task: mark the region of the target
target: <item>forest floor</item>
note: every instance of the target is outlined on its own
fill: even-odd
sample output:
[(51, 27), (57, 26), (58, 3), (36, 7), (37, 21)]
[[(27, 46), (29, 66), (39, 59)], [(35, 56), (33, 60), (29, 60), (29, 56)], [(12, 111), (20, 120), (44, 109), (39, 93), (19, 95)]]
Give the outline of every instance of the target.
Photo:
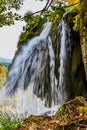
[(87, 100), (83, 97), (76, 97), (76, 98), (70, 101), (69, 101), (61, 106), (58, 111), (55, 115), (55, 116), (50, 117), (45, 114), (41, 116), (34, 116), (32, 115), (28, 118), (24, 119), (24, 122), (22, 126), (20, 125), (17, 126), (19, 127), (15, 130), (87, 130)]

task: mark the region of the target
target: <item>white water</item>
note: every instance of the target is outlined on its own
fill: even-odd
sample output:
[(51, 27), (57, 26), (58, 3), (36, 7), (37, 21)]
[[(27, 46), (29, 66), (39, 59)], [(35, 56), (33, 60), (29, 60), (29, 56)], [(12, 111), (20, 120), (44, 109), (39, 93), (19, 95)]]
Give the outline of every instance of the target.
[[(7, 95), (13, 96), (13, 98), (9, 98), (5, 95), (4, 97), (8, 99), (9, 103), (9, 104), (6, 106), (11, 107), (16, 115), (21, 118), (23, 116), (28, 116), (32, 114), (36, 115), (40, 115), (44, 113), (46, 113), (50, 115), (55, 113), (60, 105), (62, 103), (66, 101), (68, 97), (67, 94), (66, 88), (66, 84), (67, 80), (65, 80), (66, 72), (66, 67), (67, 57), (66, 46), (68, 43), (66, 35), (67, 30), (67, 26), (64, 21), (63, 19), (62, 19), (58, 26), (57, 30), (60, 34), (61, 38), (60, 43), (60, 57), (59, 55), (60, 61), (60, 66), (58, 71), (59, 75), (59, 79), (56, 78), (54, 71), (55, 69), (55, 57), (52, 45), (51, 39), (49, 35), (49, 34), (51, 23), (47, 22), (44, 26), (43, 30), (39, 36), (35, 37), (27, 42), (26, 44), (21, 47), (19, 53), (15, 56), (13, 64), (11, 66), (7, 79), (5, 86)], [(60, 29), (61, 27), (61, 31), (60, 33)], [(57, 85), (57, 79), (58, 83)]]
[(59, 76), (59, 80), (58, 91), (58, 100), (60, 104), (66, 101), (67, 99), (67, 94), (65, 88), (65, 83), (64, 76), (66, 75), (65, 72), (65, 65), (67, 60), (66, 47), (66, 25), (63, 20), (62, 20), (60, 24), (59, 23), (59, 28), (61, 25), (62, 29), (61, 32), (61, 36), (60, 51), (60, 57), (59, 55), (60, 59)]
[[(55, 67), (54, 62), (54, 52), (52, 46), (51, 38), (50, 38), (49, 34), (51, 23), (47, 22), (44, 26), (43, 30), (40, 35), (41, 36), (36, 37), (31, 40), (28, 41), (26, 45), (23, 45), (16, 57), (15, 56), (14, 62), (11, 67), (9, 73), (8, 71), (8, 75), (5, 87), (6, 87), (6, 94), (12, 96), (15, 92), (16, 97), (15, 110), (19, 117), (22, 115), (24, 116), (26, 112), (27, 114), (27, 116), (31, 114), (38, 115), (53, 110), (55, 105), (54, 100), (55, 93), (54, 88), (56, 88), (55, 85), (55, 76), (54, 71)], [(25, 92), (24, 90), (25, 88)]]

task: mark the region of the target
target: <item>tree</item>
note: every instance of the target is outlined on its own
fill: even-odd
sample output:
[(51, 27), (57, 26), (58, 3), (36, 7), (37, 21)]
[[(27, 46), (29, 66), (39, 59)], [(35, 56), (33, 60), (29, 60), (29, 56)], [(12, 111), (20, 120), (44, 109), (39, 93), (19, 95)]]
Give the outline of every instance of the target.
[(16, 9), (16, 10), (20, 8), (22, 3), (22, 0), (0, 0), (0, 27), (4, 26), (5, 25), (10, 25), (14, 23), (14, 18), (17, 19), (18, 19), (19, 15), (15, 13), (12, 12), (12, 9)]
[(82, 57), (84, 65), (86, 77), (86, 81), (87, 79), (87, 0), (80, 0), (80, 41), (82, 53)]
[[(18, 20), (21, 16), (20, 16), (17, 14), (12, 12), (12, 10), (13, 8), (17, 10), (20, 8), (23, 3), (23, 0), (0, 0), (0, 27), (4, 26), (5, 25), (9, 25), (14, 24), (14, 19)], [(51, 6), (51, 5), (56, 3), (57, 5), (59, 1), (60, 2), (59, 0), (47, 0), (47, 2), (45, 6), (42, 10), (38, 11), (37, 12), (37, 13), (41, 12), (41, 14)], [(63, 2), (65, 0), (62, 0), (62, 4)]]

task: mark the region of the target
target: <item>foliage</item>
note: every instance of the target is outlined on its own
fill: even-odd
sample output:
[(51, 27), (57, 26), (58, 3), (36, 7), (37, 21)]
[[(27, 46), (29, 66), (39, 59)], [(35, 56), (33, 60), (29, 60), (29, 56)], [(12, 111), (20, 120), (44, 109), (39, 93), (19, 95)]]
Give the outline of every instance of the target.
[(5, 68), (1, 62), (0, 63), (0, 88), (3, 87), (4, 83), (6, 79), (6, 75), (8, 70), (6, 67)]
[(19, 44), (18, 42), (18, 46), (19, 48), (20, 44), (24, 43), (24, 42), (28, 40), (26, 39), (30, 39), (34, 36), (40, 35), (38, 34), (41, 32), (43, 23), (47, 20), (43, 18), (42, 18), (38, 15), (34, 16), (27, 16), (29, 17), (28, 19), (26, 15), (25, 19), (27, 23), (27, 25), (23, 27), (23, 31), (20, 35)]
[(74, 18), (74, 23), (73, 30), (78, 31), (80, 27), (79, 28), (80, 22), (80, 14), (77, 14)]
[(63, 105), (61, 106), (60, 107), (57, 113), (57, 114), (61, 116), (65, 114), (65, 106)]
[[(80, 97), (80, 96), (79, 97), (75, 97), (76, 98), (62, 105), (59, 109), (58, 112), (56, 113), (56, 115), (55, 115), (56, 117), (61, 115), (61, 116), (63, 116), (72, 112), (76, 112), (77, 115), (79, 112), (81, 112), (81, 111), (84, 112), (84, 110), (83, 109), (85, 109), (87, 107), (87, 102), (86, 99), (84, 97)], [(81, 110), (79, 108), (83, 107), (83, 109)], [(86, 110), (85, 113), (86, 113)], [(79, 109), (79, 110), (78, 109)], [(83, 110), (83, 111), (82, 111)], [(61, 113), (61, 114), (60, 113)]]
[(3, 66), (2, 62), (0, 62), (0, 66)]
[(7, 70), (7, 68), (3, 66), (3, 65), (0, 61), (0, 76), (6, 76)]
[(55, 8), (55, 6), (52, 8), (53, 10), (51, 13), (48, 18), (50, 19), (48, 20), (52, 22), (51, 30), (50, 33), (53, 40), (55, 34), (56, 28), (59, 21), (59, 19), (60, 21), (62, 17), (64, 12), (65, 12), (65, 9), (63, 7), (57, 6)]
[(20, 8), (21, 4), (19, 0), (0, 0), (0, 27), (4, 26), (5, 25), (9, 25), (14, 24), (14, 19), (17, 19), (21, 17), (17, 14), (12, 12), (12, 9), (16, 9), (16, 10)]
[(23, 125), (23, 121), (20, 120), (19, 122), (15, 117), (12, 119), (9, 117), (10, 116), (5, 113), (3, 115), (1, 112), (0, 117), (0, 130), (14, 130), (18, 127), (19, 123), (21, 127)]
[(51, 36), (53, 36), (54, 32), (55, 32), (58, 21), (60, 20), (62, 16), (65, 11), (62, 7), (56, 6), (52, 6), (52, 10), (48, 10), (44, 11), (42, 15), (32, 15), (31, 12), (26, 14), (24, 17), (25, 21), (27, 22), (26, 26), (23, 27), (23, 31), (20, 35), (19, 41), (18, 43), (18, 47), (22, 44), (29, 39), (30, 39), (35, 36), (39, 35), (42, 30), (43, 26), (43, 25), (46, 21), (50, 21), (52, 23), (51, 30)]
[(77, 31), (75, 32), (79, 31), (79, 24), (80, 18), (79, 11), (80, 13), (79, 9), (79, 5), (74, 5), (69, 7), (68, 5), (68, 8), (65, 4), (62, 8), (62, 6), (61, 2), (58, 2), (58, 5), (54, 4), (51, 5), (51, 9), (49, 10), (44, 10), (44, 12), (40, 15), (32, 15), (32, 12), (27, 12), (24, 17), (24, 19), (26, 22), (27, 23), (26, 26), (23, 27), (23, 31), (20, 35), (19, 41), (18, 43), (18, 47), (22, 44), (24, 44), (26, 40), (27, 41), (29, 39), (30, 39), (35, 36), (39, 35), (42, 29), (43, 25), (46, 21), (50, 21), (52, 23), (51, 28), (50, 35), (51, 33), (52, 40), (53, 40), (55, 33), (57, 25), (59, 21), (62, 17), (64, 12), (66, 11), (64, 10), (69, 10), (69, 9), (73, 10), (71, 11), (66, 15), (65, 19), (70, 27), (72, 27), (73, 31)]
[(79, 30), (80, 28), (80, 10), (79, 5), (75, 5), (71, 7), (68, 7), (72, 10), (66, 15), (65, 19), (67, 23), (72, 29), (73, 31), (77, 32), (81, 31)]

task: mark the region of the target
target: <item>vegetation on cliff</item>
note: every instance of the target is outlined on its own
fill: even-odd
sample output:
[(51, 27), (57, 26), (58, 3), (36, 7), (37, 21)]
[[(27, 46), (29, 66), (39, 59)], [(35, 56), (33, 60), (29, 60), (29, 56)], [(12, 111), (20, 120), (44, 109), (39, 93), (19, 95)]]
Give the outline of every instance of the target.
[(70, 7), (66, 5), (62, 5), (61, 2), (57, 2), (59, 3), (57, 5), (53, 5), (51, 6), (51, 10), (46, 10), (40, 15), (32, 15), (32, 13), (31, 12), (27, 12), (24, 17), (24, 19), (26, 22), (27, 23), (26, 26), (23, 27), (23, 31), (20, 35), (19, 41), (18, 43), (18, 47), (19, 49), (20, 45), (25, 43), (25, 40), (26, 42), (29, 38), (30, 39), (35, 36), (39, 35), (43, 27), (43, 25), (46, 21), (50, 21), (52, 23), (51, 28), (51, 29), (50, 33), (52, 38), (54, 37), (56, 29), (57, 26), (59, 21), (62, 17), (64, 12), (69, 9), (71, 9), (73, 10), (69, 13), (68, 14), (66, 18), (69, 25), (71, 26), (72, 23), (73, 26), (72, 27), (74, 31), (79, 31), (79, 24), (78, 24), (80, 20), (79, 10), (79, 6), (78, 4), (71, 6)]
[(1, 0), (0, 3), (0, 27), (8, 25), (10, 25), (14, 24), (14, 19), (19, 19), (20, 17), (17, 13), (13, 13), (12, 9), (14, 9), (18, 10), (21, 6), (22, 2), (19, 0)]
[(30, 39), (35, 36), (39, 35), (42, 30), (43, 26), (43, 25), (46, 21), (50, 21), (52, 23), (51, 30), (51, 36), (53, 36), (52, 32), (53, 33), (55, 33), (56, 27), (58, 23), (58, 22), (61, 18), (63, 14), (65, 11), (66, 10), (62, 7), (56, 6), (52, 6), (52, 10), (48, 10), (44, 11), (42, 15), (33, 15), (30, 13), (29, 12), (25, 14), (27, 15), (24, 16), (24, 18), (27, 23), (27, 25), (23, 27), (23, 31), (20, 35), (19, 41), (18, 43), (18, 47), (22, 44), (29, 39)]

